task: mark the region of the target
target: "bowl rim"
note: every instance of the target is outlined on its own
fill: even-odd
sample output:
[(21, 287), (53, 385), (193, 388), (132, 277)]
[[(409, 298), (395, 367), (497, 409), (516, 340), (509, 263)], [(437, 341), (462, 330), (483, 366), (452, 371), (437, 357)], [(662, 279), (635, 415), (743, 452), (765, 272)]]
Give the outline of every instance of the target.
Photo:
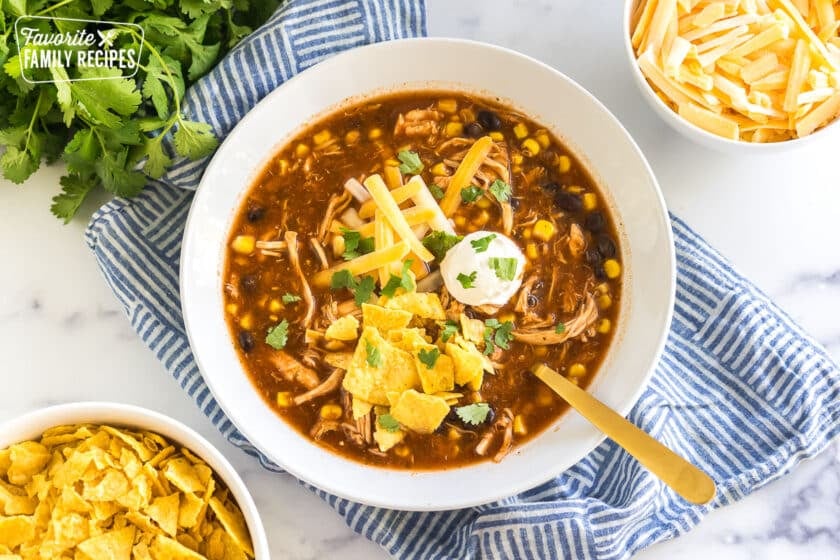
[(840, 116), (806, 136), (794, 138), (778, 142), (751, 142), (744, 140), (732, 140), (712, 133), (688, 121), (673, 110), (657, 95), (639, 67), (631, 41), (630, 22), (634, 6), (642, 0), (624, 0), (624, 9), (622, 19), (622, 40), (626, 57), (629, 63), (634, 80), (648, 102), (663, 119), (679, 132), (697, 142), (725, 151), (732, 149), (757, 154), (799, 149), (823, 138), (829, 133), (836, 133), (840, 126)]
[[(229, 133), (206, 168), (196, 195), (196, 200), (208, 191), (201, 188), (213, 168), (222, 165), (217, 157), (234, 136), (235, 130), (256, 117), (260, 105), (271, 103), (271, 99), (281, 95), (284, 89), (308, 76), (315, 67), (322, 72), (344, 63), (345, 59), (358, 56), (359, 51), (395, 50), (434, 43), (448, 47), (478, 48), (518, 59), (543, 71), (549, 72), (588, 99), (615, 127), (645, 171), (656, 200), (656, 214), (661, 223), (668, 255), (661, 255), (668, 269), (666, 307), (660, 329), (656, 334), (655, 351), (650, 354), (644, 369), (645, 373), (634, 390), (615, 410), (625, 417), (638, 401), (655, 371), (655, 367), (665, 347), (674, 311), (676, 284), (676, 260), (673, 233), (663, 194), (650, 165), (638, 145), (620, 121), (591, 93), (565, 74), (545, 63), (515, 50), (483, 42), (465, 39), (436, 37), (423, 37), (387, 41), (356, 47), (335, 55), (294, 76), (273, 90), (248, 111)], [(577, 459), (549, 473), (541, 472), (537, 475), (523, 476), (517, 484), (512, 483), (502, 490), (486, 491), (480, 497), (430, 504), (369, 498), (349, 491), (331, 479), (319, 479), (316, 484), (308, 473), (293, 467), (252, 438), (235, 414), (231, 414), (230, 405), (220, 393), (212, 377), (201, 374), (222, 410), (252, 445), (295, 477), (341, 498), (373, 506), (414, 511), (440, 511), (476, 506), (509, 497), (540, 485), (565, 471), (600, 445), (607, 437), (600, 433)], [(195, 348), (195, 329), (188, 309), (192, 304), (192, 295), (187, 286), (189, 275), (186, 256), (193, 250), (191, 232), (194, 228), (198, 206), (194, 200), (187, 218), (179, 274), (181, 304), (186, 330), (191, 346)], [(193, 352), (200, 371), (205, 371), (205, 360), (210, 358)], [(430, 471), (396, 471), (410, 474), (445, 473), (446, 469)], [(373, 474), (383, 470), (353, 460)], [(325, 107), (311, 116), (316, 119), (326, 114), (331, 107)], [(553, 428), (549, 427), (529, 441), (538, 440)], [(598, 381), (597, 376), (588, 389), (592, 391)], [(326, 449), (320, 449), (321, 453), (336, 455)], [(288, 429), (294, 430), (281, 419), (277, 419)]]
[(187, 448), (208, 464), (231, 492), (244, 517), (251, 538), (256, 560), (270, 559), (270, 555), (266, 530), (252, 496), (240, 475), (226, 457), (211, 443), (199, 433), (182, 422), (160, 412), (137, 405), (112, 401), (78, 401), (58, 404), (33, 409), (16, 416), (0, 422), (0, 448), (33, 439), (52, 427), (70, 424), (104, 424), (151, 431), (159, 434)]

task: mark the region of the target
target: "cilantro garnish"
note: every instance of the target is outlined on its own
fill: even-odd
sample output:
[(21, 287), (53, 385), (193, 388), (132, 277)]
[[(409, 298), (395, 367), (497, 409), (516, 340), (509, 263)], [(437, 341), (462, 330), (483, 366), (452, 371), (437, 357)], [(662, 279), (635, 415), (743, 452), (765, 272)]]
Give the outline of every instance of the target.
[(495, 273), (498, 278), (502, 280), (511, 281), (516, 277), (517, 261), (515, 258), (507, 257), (490, 257), (488, 262), (489, 266)]
[(506, 183), (500, 179), (497, 179), (490, 185), (489, 190), (499, 202), (506, 202), (510, 199), (511, 193), (511, 187)]
[(401, 163), (399, 167), (400, 172), (404, 174), (416, 174), (423, 170), (424, 166), (418, 154), (412, 151), (400, 151), (397, 155), (397, 157)]
[(366, 360), (368, 364), (372, 367), (380, 367), (382, 364), (382, 359), (381, 354), (378, 348), (372, 344), (366, 339), (365, 341), (366, 349)]
[(458, 417), (464, 422), (470, 425), (476, 426), (481, 424), (486, 421), (490, 411), (489, 403), (475, 403), (466, 406), (456, 407), (455, 411)]
[(355, 303), (359, 306), (369, 301), (375, 289), (375, 281), (373, 277), (368, 275), (362, 276), (354, 291), (354, 295)]
[(421, 363), (425, 365), (427, 369), (433, 369), (440, 355), (440, 350), (436, 347), (428, 351), (421, 349), (418, 353), (418, 357)]
[(377, 415), (377, 424), (385, 430), (392, 433), (397, 432), (400, 428), (400, 424), (391, 414), (387, 413), (386, 414)]
[(496, 318), (492, 318), (485, 321), (485, 329), (483, 335), (485, 345), (484, 354), (488, 355), (492, 353), (496, 346), (505, 350), (509, 349), (509, 345), (513, 338), (512, 330), (514, 325), (511, 321), (499, 322)]
[(484, 237), (475, 240), (471, 240), (470, 244), (474, 249), (476, 253), (484, 252), (488, 250), (490, 242), (497, 237), (496, 234), (491, 234)]
[(477, 277), (477, 271), (474, 271), (467, 275), (463, 273), (459, 273), (456, 278), (465, 290), (466, 289), (474, 288), (474, 284)]
[(330, 288), (334, 291), (346, 288), (354, 294), (354, 298), (357, 305), (368, 302), (375, 289), (375, 282), (372, 276), (366, 275), (357, 281), (348, 270), (343, 269), (332, 274)]
[(437, 261), (442, 261), (449, 249), (462, 240), (463, 236), (450, 235), (445, 232), (436, 230), (426, 235), (422, 242), (425, 247), (434, 255)]
[(443, 326), (441, 333), (442, 338), (443, 342), (447, 342), (450, 338), (458, 333), (459, 327), (458, 323), (454, 321), (450, 320), (446, 320)]
[(301, 297), (297, 295), (290, 293), (285, 293), (281, 298), (281, 299), (284, 304), (288, 304), (297, 302), (301, 300)]
[(288, 340), (288, 329), (289, 325), (288, 321), (284, 319), (277, 325), (269, 329), (266, 336), (265, 341), (268, 345), (278, 350), (284, 348)]
[(436, 200), (442, 200), (445, 196), (445, 192), (440, 186), (432, 184), (428, 187), (430, 192)]
[(562, 334), (565, 330), (565, 324), (561, 322), (560, 324), (559, 322), (555, 328), (555, 333), (558, 334)]
[(362, 238), (360, 232), (342, 227), (341, 228), (345, 244), (345, 250), (342, 256), (346, 260), (350, 260), (356, 258), (362, 254), (371, 253), (375, 247), (373, 237), (368, 237)]
[(401, 287), (410, 292), (414, 290), (415, 286), (414, 282), (408, 272), (414, 260), (409, 259), (403, 263), (400, 276), (390, 275), (389, 279), (385, 286), (381, 289), (381, 293), (387, 297), (393, 297), (397, 289)]
[(460, 194), (463, 202), (468, 203), (473, 202), (479, 198), (483, 193), (482, 189), (476, 186), (472, 185), (462, 189)]

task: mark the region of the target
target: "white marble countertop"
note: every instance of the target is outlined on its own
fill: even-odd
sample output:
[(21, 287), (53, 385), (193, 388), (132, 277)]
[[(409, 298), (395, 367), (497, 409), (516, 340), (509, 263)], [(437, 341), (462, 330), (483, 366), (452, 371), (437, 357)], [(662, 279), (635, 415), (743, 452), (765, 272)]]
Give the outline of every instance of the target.
[[(840, 359), (840, 173), (836, 146), (817, 145), (796, 153), (763, 157), (735, 157), (712, 152), (688, 142), (668, 128), (647, 106), (633, 85), (624, 57), (620, 35), (620, 1), (571, 0), (455, 2), (429, 0), (429, 34), (472, 38), (509, 47), (540, 59), (571, 76), (598, 97), (624, 123), (648, 157), (664, 191), (669, 207), (701, 233)], [(268, 474), (253, 460), (225, 442), (136, 337), (105, 284), (83, 240), (84, 217), (65, 227), (47, 212), (62, 169), (56, 166), (40, 170), (23, 188), (0, 180), (0, 380), (0, 421), (38, 407), (61, 402), (90, 399), (129, 402), (159, 410), (189, 424), (218, 446), (232, 461), (252, 491), (268, 530), (273, 557), (300, 560), (332, 556), (350, 560), (386, 557), (382, 550), (350, 532), (330, 509), (290, 477)], [(825, 453), (739, 503), (711, 514), (690, 535), (653, 547), (637, 556), (643, 559), (775, 559), (840, 557), (840, 447), (836, 444)], [(88, 203), (79, 215), (88, 215), (102, 199)]]

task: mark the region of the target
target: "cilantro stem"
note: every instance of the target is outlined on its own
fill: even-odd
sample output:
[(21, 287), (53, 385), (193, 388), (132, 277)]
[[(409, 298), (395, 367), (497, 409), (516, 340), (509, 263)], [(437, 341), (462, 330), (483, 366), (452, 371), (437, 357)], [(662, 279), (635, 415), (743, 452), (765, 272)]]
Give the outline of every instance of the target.
[(175, 111), (178, 120), (181, 120), (180, 113), (180, 100), (177, 95), (175, 87), (175, 81), (168, 66), (163, 59), (158, 50), (135, 31), (132, 28), (129, 32), (147, 48), (152, 56), (153, 54), (162, 67), (167, 76), (169, 83), (169, 85), (173, 93), (172, 97), (175, 104)]
[(68, 4), (75, 2), (77, 0), (62, 0), (62, 1), (54, 5), (39, 11), (33, 15), (41, 15), (45, 14), (62, 7)]
[(42, 88), (39, 93), (27, 131), (26, 141), (24, 145), (24, 151), (29, 152), (29, 145), (34, 126), (39, 113), (41, 101), (46, 89)]

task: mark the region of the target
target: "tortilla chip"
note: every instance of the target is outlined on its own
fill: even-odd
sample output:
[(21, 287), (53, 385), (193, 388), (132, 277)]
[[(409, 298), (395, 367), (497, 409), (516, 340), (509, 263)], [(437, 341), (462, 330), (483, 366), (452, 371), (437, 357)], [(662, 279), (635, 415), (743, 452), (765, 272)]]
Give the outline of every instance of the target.
[(85, 500), (92, 501), (113, 501), (126, 494), (129, 490), (129, 481), (123, 473), (115, 469), (108, 469), (99, 482), (91, 485), (86, 483), (83, 490), (83, 496)]
[(399, 295), (392, 298), (386, 303), (386, 308), (391, 309), (400, 309), (422, 318), (444, 321), (446, 318), (445, 313), (437, 293), (427, 292), (413, 292)]
[(4, 545), (12, 549), (34, 537), (35, 529), (34, 517), (18, 515), (14, 516), (0, 517), (0, 545)]
[(178, 458), (168, 462), (164, 468), (163, 473), (166, 479), (183, 492), (202, 492), (205, 488), (205, 484), (202, 483), (192, 464), (184, 458)]
[(404, 440), (406, 433), (402, 430), (398, 430), (394, 432), (390, 432), (381, 428), (377, 421), (373, 437), (381, 451), (386, 452)]
[(138, 456), (143, 462), (147, 462), (154, 456), (154, 452), (141, 443), (135, 436), (125, 431), (109, 426), (103, 426), (102, 429), (109, 434), (120, 439), (130, 447)]
[(37, 502), (34, 496), (30, 497), (20, 488), (0, 480), (0, 514), (9, 516), (14, 515), (33, 515)]
[(179, 543), (178, 541), (162, 535), (157, 535), (150, 548), (150, 552), (155, 560), (206, 560), (205, 557)]
[[(390, 344), (382, 338), (376, 328), (366, 326), (360, 339), (350, 365), (343, 381), (343, 388), (355, 396), (374, 404), (387, 405), (386, 391), (401, 391), (418, 386), (420, 383), (412, 356), (408, 353)], [(380, 356), (380, 364), (375, 366), (368, 362), (368, 344), (377, 349)]]
[(11, 463), (10, 452), (9, 447), (4, 449), (0, 449), (0, 476), (5, 476)]
[(179, 526), (187, 528), (193, 527), (197, 524), (205, 506), (205, 502), (192, 494), (181, 494), (178, 522)]
[(365, 327), (376, 327), (381, 333), (386, 334), (390, 331), (407, 327), (412, 317), (410, 312), (399, 309), (387, 308), (372, 304), (362, 303), (363, 322)]
[(324, 355), (324, 361), (332, 367), (347, 370), (352, 360), (353, 353), (349, 352), (331, 352)]
[(244, 518), (238, 508), (234, 509), (228, 509), (219, 499), (214, 496), (209, 501), (209, 505), (216, 516), (229, 535), (240, 549), (244, 551), (250, 556), (254, 556), (254, 552)]
[(410, 353), (415, 353), (418, 348), (428, 346), (431, 341), (425, 334), (425, 329), (411, 328), (403, 328), (405, 329), (392, 330), (388, 332), (387, 336), (389, 341), (397, 347)]
[(440, 392), (451, 391), (454, 387), (454, 366), (452, 358), (444, 354), (440, 354), (434, 364), (434, 368), (430, 368), (420, 360), (419, 352), (424, 351), (428, 352), (437, 351), (437, 346), (427, 344), (419, 347), (413, 354), (415, 364), (421, 383), (424, 393), (431, 394)]
[(6, 471), (6, 476), (9, 482), (17, 485), (21, 485), (25, 484), (31, 480), (32, 476), (42, 470), (51, 459), (51, 455), (47, 448), (39, 443), (32, 441), (27, 441), (10, 446), (9, 450), (9, 459), (10, 463)]
[(424, 394), (410, 389), (403, 392), (392, 407), (390, 413), (399, 423), (408, 429), (421, 434), (429, 434), (434, 432), (440, 425), (451, 409), (443, 398)]
[(150, 518), (154, 520), (167, 534), (174, 537), (177, 533), (179, 513), (180, 497), (179, 493), (174, 493), (166, 497), (162, 497), (154, 499), (151, 505), (147, 508), (147, 512)]
[(481, 355), (477, 352), (472, 352), (464, 349), (458, 345), (451, 343), (446, 343), (446, 354), (451, 357), (454, 365), (454, 380), (455, 384), (468, 387), (473, 390), (479, 391), (482, 383), (484, 370)]
[(358, 397), (352, 396), (352, 402), (351, 406), (354, 420), (366, 416), (371, 410), (373, 406), (372, 404)]
[(356, 340), (358, 334), (359, 322), (353, 315), (347, 315), (336, 320), (325, 330), (325, 337), (332, 340), (351, 341)]

